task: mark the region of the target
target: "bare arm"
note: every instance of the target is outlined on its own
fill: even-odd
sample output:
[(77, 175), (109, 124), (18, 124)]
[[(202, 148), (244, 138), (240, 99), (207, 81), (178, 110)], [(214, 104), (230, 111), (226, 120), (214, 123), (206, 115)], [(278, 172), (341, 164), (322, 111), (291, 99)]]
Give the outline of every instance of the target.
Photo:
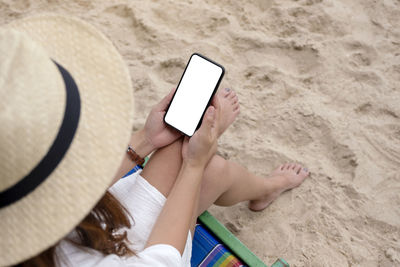
[[(138, 155), (144, 158), (154, 151), (154, 147), (149, 143), (145, 137), (145, 133), (144, 129), (142, 129), (132, 134), (130, 143), (129, 144), (135, 151)], [(121, 165), (115, 176), (115, 177), (112, 182), (113, 185), (116, 182), (132, 169), (138, 164), (134, 162), (133, 162), (126, 152), (125, 155)]]
[(212, 155), (216, 152), (217, 131), (217, 119), (218, 113), (214, 107), (209, 107), (205, 116), (201, 127), (190, 140), (186, 138), (183, 144), (182, 152), (183, 160), (183, 164), (179, 173), (177, 179), (155, 224), (147, 242), (146, 247), (157, 244), (168, 244), (174, 246), (182, 254), (184, 250), (188, 234), (192, 221), (193, 215), (196, 210), (199, 196), (204, 169)]
[[(167, 145), (173, 142), (181, 136), (181, 134), (165, 125), (163, 119), (166, 110), (175, 90), (171, 90), (169, 94), (163, 98), (160, 102), (153, 107), (146, 121), (144, 128), (132, 134), (129, 144), (140, 157), (144, 158), (154, 151), (156, 149)], [(128, 155), (125, 155), (122, 163), (113, 180), (112, 184), (113, 184), (129, 171), (137, 164), (130, 159)]]
[(196, 209), (195, 205), (196, 201), (199, 197), (200, 186), (204, 167), (194, 167), (184, 164), (181, 169), (176, 182), (170, 193), (166, 202), (160, 214), (147, 242), (146, 247), (157, 244), (168, 244), (174, 246), (182, 254), (184, 250), (188, 234), (191, 224), (191, 220)]

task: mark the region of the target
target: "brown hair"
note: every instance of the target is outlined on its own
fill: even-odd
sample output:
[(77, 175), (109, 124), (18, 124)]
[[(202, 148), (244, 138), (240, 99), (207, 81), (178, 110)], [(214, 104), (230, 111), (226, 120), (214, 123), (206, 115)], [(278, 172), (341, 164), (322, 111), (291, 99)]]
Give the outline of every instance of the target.
[[(124, 228), (130, 228), (131, 226), (130, 218), (132, 218), (128, 211), (108, 190), (95, 207), (75, 229), (79, 238), (79, 242), (70, 240), (77, 245), (97, 250), (106, 255), (111, 254), (115, 254), (119, 256), (130, 256), (135, 254), (128, 246), (127, 231), (120, 231)], [(40, 254), (20, 264), (19, 266), (56, 266), (55, 262), (57, 261), (55, 250), (56, 244)]]

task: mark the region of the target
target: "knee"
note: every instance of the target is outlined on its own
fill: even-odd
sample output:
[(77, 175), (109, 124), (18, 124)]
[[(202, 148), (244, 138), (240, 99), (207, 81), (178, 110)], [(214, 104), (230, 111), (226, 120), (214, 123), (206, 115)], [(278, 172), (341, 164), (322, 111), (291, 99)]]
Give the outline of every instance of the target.
[(204, 172), (205, 180), (207, 180), (211, 182), (222, 182), (224, 179), (224, 182), (232, 176), (228, 175), (229, 170), (228, 165), (228, 161), (218, 155), (214, 155), (211, 159), (206, 167)]

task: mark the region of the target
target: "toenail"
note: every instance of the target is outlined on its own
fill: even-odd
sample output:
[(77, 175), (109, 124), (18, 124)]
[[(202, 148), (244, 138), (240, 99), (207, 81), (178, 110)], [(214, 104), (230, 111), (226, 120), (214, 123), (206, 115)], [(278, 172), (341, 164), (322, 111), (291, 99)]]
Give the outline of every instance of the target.
[(225, 88), (225, 89), (228, 93), (231, 89), (229, 88)]
[(307, 172), (308, 172), (308, 169), (307, 168), (303, 168), (304, 171)]

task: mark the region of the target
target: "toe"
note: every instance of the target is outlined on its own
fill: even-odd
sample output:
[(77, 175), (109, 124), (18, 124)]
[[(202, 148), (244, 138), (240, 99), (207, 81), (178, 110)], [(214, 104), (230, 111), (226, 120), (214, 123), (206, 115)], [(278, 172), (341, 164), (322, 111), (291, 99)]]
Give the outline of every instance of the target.
[(282, 170), (287, 170), (290, 164), (289, 163), (285, 163)]
[(237, 99), (233, 104), (234, 108), (238, 107), (239, 106), (240, 106), (239, 100)]
[(282, 171), (283, 170), (284, 170), (286, 164), (283, 164), (279, 166), (278, 169)]
[(224, 92), (222, 93), (224, 97), (226, 97), (231, 94), (232, 90), (229, 88), (224, 88), (226, 89), (222, 91)]
[(302, 166), (298, 164), (297, 165), (295, 169), (294, 169), (297, 175), (298, 174), (299, 174), (302, 168)]
[(298, 174), (304, 176), (304, 177), (308, 176), (310, 172), (309, 172), (308, 168), (304, 167), (301, 167), (301, 168)]
[(236, 97), (236, 93), (233, 91), (232, 90), (229, 96), (228, 95), (229, 99), (234, 99), (232, 98)]
[(233, 104), (237, 104), (238, 102), (238, 97), (236, 94), (235, 97), (233, 99)]
[(302, 165), (298, 163), (296, 163), (294, 169), (296, 172), (303, 167), (302, 166)]

